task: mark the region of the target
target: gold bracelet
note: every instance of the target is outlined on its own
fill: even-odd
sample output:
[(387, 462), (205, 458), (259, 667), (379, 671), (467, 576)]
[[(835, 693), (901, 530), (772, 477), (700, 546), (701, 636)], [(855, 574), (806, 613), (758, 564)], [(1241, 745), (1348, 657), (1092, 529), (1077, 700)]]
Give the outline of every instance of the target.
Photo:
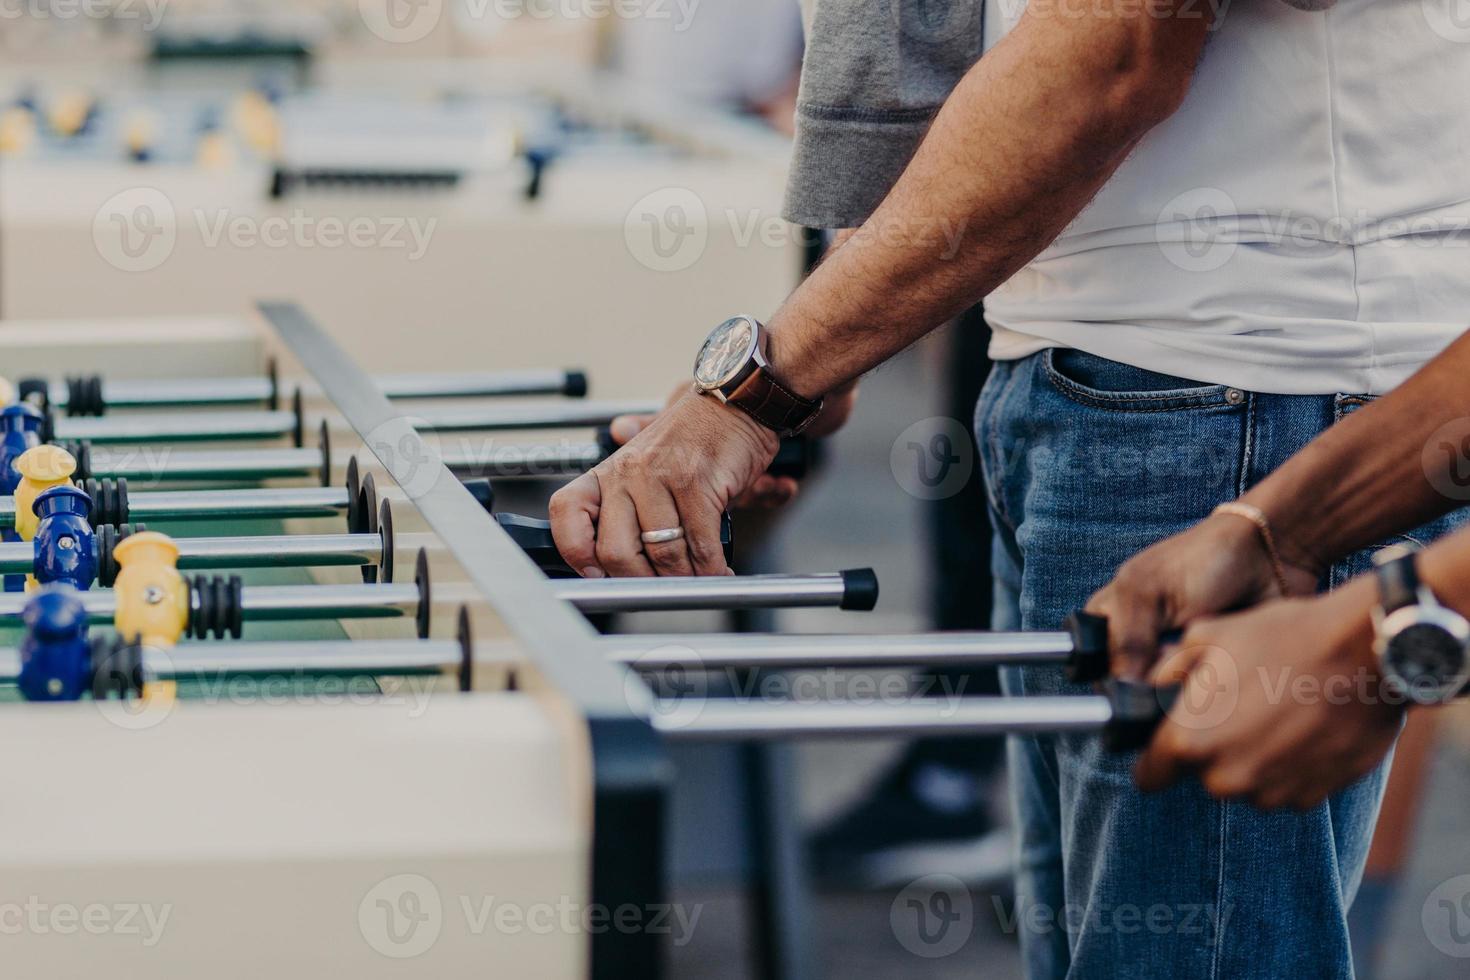
[(1290, 595), (1286, 579), (1284, 564), (1280, 556), (1269, 521), (1264, 512), (1255, 506), (1238, 501), (1231, 501), (1218, 506), (1214, 509), (1213, 514), (1228, 514), (1240, 517), (1249, 521), (1256, 527), (1265, 552), (1270, 562), (1277, 585), (1283, 597)]

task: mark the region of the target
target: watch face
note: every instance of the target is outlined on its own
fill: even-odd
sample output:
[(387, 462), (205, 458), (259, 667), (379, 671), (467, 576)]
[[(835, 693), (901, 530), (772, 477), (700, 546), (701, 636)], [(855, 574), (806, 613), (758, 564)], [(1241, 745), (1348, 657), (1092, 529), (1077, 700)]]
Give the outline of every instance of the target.
[(1439, 623), (1419, 621), (1407, 626), (1392, 636), (1385, 649), (1385, 666), (1395, 685), (1413, 701), (1424, 703), (1435, 702), (1454, 695), (1463, 684), (1467, 661), (1467, 651), (1464, 638), (1456, 635)]
[(748, 317), (737, 317), (726, 321), (712, 332), (697, 357), (694, 369), (695, 384), (706, 390), (718, 389), (733, 380), (753, 355), (756, 341), (756, 328)]

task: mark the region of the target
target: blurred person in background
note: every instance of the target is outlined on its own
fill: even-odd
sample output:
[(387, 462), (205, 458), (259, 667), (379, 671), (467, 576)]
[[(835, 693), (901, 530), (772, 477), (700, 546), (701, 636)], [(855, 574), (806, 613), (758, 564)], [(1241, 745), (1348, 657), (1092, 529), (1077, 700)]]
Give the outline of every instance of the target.
[(616, 28), (607, 44), (609, 67), (654, 90), (678, 92), (681, 96), (759, 115), (783, 134), (793, 132), (793, 119), (803, 46), (802, 22), (796, 0), (698, 0), (686, 18), (673, 13), (673, 4), (658, 5), (671, 16), (629, 16), (616, 18)]

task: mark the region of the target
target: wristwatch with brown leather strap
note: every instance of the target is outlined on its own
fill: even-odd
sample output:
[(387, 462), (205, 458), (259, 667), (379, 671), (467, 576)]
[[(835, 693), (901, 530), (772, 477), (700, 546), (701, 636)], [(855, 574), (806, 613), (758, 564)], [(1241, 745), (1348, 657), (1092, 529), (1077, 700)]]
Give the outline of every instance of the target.
[(755, 318), (742, 315), (727, 320), (712, 331), (699, 353), (694, 366), (694, 390), (738, 408), (764, 426), (784, 436), (796, 435), (805, 429), (820, 413), (822, 401), (802, 398), (783, 386), (772, 373), (764, 353), (765, 328)]

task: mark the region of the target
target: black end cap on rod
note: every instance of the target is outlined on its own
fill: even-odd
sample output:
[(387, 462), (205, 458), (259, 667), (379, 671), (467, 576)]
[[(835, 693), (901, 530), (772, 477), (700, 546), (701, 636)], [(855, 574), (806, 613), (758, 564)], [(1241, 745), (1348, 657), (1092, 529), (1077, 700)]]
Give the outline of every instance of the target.
[(1112, 679), (1105, 683), (1105, 693), (1113, 707), (1113, 719), (1103, 728), (1102, 741), (1105, 749), (1114, 753), (1123, 753), (1144, 748), (1149, 744), (1157, 727), (1176, 702), (1181, 690), (1177, 685), (1157, 687), (1144, 683)]
[(1073, 649), (1065, 664), (1065, 673), (1068, 681), (1079, 684), (1090, 684), (1108, 678), (1110, 671), (1108, 633), (1108, 619), (1104, 617), (1078, 611), (1071, 614), (1066, 621), (1065, 627), (1072, 637)]
[(879, 594), (879, 583), (875, 571), (870, 568), (843, 570), (841, 574), (844, 587), (844, 593), (839, 608), (843, 610), (856, 611), (870, 611), (875, 608)]
[(566, 370), (562, 392), (565, 396), (573, 398), (584, 398), (589, 392), (589, 380), (587, 374), (581, 370)]

